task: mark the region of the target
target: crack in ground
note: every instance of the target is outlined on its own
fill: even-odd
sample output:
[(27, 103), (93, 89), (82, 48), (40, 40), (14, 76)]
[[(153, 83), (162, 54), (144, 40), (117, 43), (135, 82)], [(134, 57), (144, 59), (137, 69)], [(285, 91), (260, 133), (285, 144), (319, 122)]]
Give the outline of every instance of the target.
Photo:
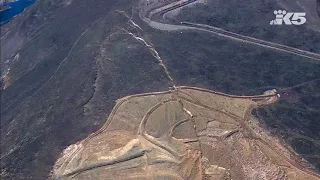
[[(160, 56), (158, 52), (155, 48), (153, 44), (150, 42), (148, 43), (146, 39), (145, 39), (140, 35), (137, 36), (127, 30), (123, 28), (121, 28), (125, 33), (131, 36), (138, 41), (141, 42), (148, 48), (152, 55), (154, 57), (158, 60), (159, 64), (164, 70), (167, 77), (172, 85), (175, 90), (176, 88), (176, 84), (175, 86), (174, 80), (165, 64), (164, 63), (163, 59)], [(142, 28), (131, 19), (129, 19), (130, 26), (136, 29), (137, 29), (138, 32), (143, 32)], [(128, 16), (124, 13), (126, 12), (120, 12), (123, 13), (127, 18)]]

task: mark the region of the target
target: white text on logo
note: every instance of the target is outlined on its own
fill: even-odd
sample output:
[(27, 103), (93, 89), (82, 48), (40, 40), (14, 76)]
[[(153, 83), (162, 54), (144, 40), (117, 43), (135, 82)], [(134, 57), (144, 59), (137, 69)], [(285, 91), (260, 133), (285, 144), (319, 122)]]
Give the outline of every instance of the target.
[(305, 23), (306, 23), (306, 16), (305, 18), (306, 13), (302, 12), (287, 12), (284, 10), (275, 10), (274, 13), (276, 15), (276, 19), (271, 21), (270, 24), (271, 25), (282, 25), (284, 23), (286, 25), (301, 25)]

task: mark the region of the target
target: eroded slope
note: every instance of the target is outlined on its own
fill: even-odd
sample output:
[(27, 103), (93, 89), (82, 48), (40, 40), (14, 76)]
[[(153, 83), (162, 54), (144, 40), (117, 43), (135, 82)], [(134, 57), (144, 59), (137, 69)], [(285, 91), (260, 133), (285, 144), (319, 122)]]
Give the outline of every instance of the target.
[(68, 147), (54, 166), (53, 177), (57, 179), (258, 179), (320, 179), (308, 167), (305, 163), (300, 160), (292, 153), (281, 145), (276, 138), (270, 136), (255, 124), (255, 120), (250, 115), (252, 108), (262, 105), (273, 103), (277, 100), (277, 94), (273, 91), (269, 91), (261, 96), (232, 96), (203, 89), (188, 87), (178, 87), (171, 91), (128, 96), (117, 101), (117, 103), (105, 124), (101, 129), (84, 140)]

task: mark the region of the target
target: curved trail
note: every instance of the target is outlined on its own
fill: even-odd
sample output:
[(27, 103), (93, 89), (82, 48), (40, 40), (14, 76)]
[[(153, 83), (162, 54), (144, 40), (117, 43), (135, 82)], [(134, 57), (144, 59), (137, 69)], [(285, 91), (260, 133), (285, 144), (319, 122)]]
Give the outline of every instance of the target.
[(285, 45), (272, 42), (243, 35), (229, 31), (216, 27), (207, 25), (188, 22), (181, 22), (181, 25), (175, 24), (164, 23), (160, 21), (162, 21), (165, 14), (176, 9), (181, 8), (197, 1), (198, 0), (192, 0), (188, 1), (182, 0), (181, 3), (175, 2), (153, 10), (145, 17), (140, 14), (141, 19), (147, 23), (152, 27), (156, 29), (168, 31), (189, 30), (198, 30), (207, 32), (231, 39), (257, 45), (263, 47), (296, 55), (317, 61), (319, 64), (320, 60), (320, 54), (307, 51)]
[[(171, 91), (164, 91), (162, 92), (146, 93), (133, 95), (125, 97), (120, 99), (110, 114), (106, 122), (104, 125), (102, 125), (104, 126), (94, 133), (91, 134), (85, 139), (81, 142), (79, 143), (83, 143), (87, 141), (97, 135), (103, 132), (108, 126), (111, 122), (115, 113), (121, 105), (131, 99), (136, 97), (140, 97), (152, 95), (169, 94), (173, 92)], [(195, 87), (185, 86), (180, 86), (176, 87), (176, 89), (179, 93), (179, 89), (186, 89), (197, 90), (201, 91), (215, 94), (227, 97), (244, 99), (259, 100), (266, 98), (276, 97), (278, 95), (276, 94), (261, 95), (251, 96), (243, 96), (231, 95), (215, 91), (199, 88)]]

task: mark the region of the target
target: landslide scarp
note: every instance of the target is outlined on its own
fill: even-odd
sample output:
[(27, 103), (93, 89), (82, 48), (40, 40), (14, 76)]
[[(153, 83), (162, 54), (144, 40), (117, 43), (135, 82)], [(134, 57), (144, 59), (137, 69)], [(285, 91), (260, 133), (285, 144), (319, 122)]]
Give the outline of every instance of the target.
[(282, 146), (277, 139), (271, 136), (257, 125), (250, 113), (252, 109), (258, 106), (276, 102), (277, 96), (276, 91), (269, 91), (261, 96), (234, 96), (193, 87), (179, 87), (171, 91), (134, 95), (119, 99), (108, 119), (102, 128), (82, 141), (68, 147), (57, 161), (53, 170), (53, 179), (164, 179), (307, 179), (320, 179), (308, 167), (292, 153)]

